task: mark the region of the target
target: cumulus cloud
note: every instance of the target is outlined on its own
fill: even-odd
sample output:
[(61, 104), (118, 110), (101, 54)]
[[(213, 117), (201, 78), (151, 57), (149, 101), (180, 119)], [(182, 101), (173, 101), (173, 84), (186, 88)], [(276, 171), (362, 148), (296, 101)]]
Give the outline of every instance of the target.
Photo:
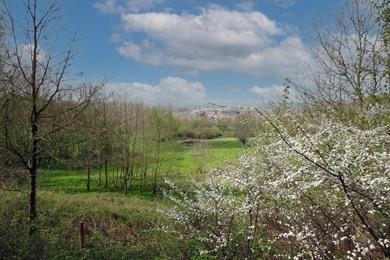
[[(304, 66), (310, 61), (310, 54), (299, 37), (289, 34), (275, 22), (260, 12), (247, 12), (227, 10), (217, 6), (210, 6), (203, 9), (200, 14), (178, 14), (161, 12), (129, 13), (121, 15), (124, 32), (130, 39), (119, 45), (116, 50), (123, 56), (134, 59), (143, 63), (157, 65), (172, 65), (186, 71), (194, 72), (216, 70), (227, 70), (239, 73), (278, 77), (292, 74), (299, 68)], [(146, 36), (139, 40), (132, 36), (138, 33)]]
[(158, 5), (163, 3), (165, 1), (163, 0), (129, 0), (125, 1), (109, 0), (102, 0), (94, 3), (94, 7), (102, 13), (105, 14), (114, 14), (118, 13), (119, 14), (127, 12), (137, 12), (151, 9)]
[(111, 83), (106, 85), (107, 91), (121, 96), (133, 101), (141, 101), (147, 104), (160, 105), (165, 105), (169, 104), (174, 105), (191, 105), (203, 99), (206, 95), (206, 89), (200, 82), (190, 82), (181, 78), (171, 77), (167, 77), (160, 80), (159, 84), (152, 86), (154, 85), (134, 82), (136, 83)]

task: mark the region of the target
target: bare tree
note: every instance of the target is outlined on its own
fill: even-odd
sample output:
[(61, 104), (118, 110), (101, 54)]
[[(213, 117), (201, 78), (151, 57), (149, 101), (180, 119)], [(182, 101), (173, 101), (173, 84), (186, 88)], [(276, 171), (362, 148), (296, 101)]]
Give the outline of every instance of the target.
[[(97, 89), (86, 84), (80, 84), (76, 86), (71, 85), (67, 78), (73, 52), (71, 40), (64, 51), (58, 51), (61, 46), (56, 35), (59, 9), (55, 1), (25, 0), (24, 5), (26, 13), (26, 19), (25, 23), (15, 19), (11, 9), (11, 5), (5, 1), (2, 2), (4, 13), (5, 23), (9, 41), (6, 46), (3, 72), (6, 84), (3, 95), (5, 99), (1, 113), (1, 129), (0, 140), (7, 153), (6, 156), (15, 158), (16, 167), (22, 167), (29, 172), (30, 183), (29, 206), (30, 204), (29, 217), (31, 225), (37, 216), (37, 181), (38, 171), (43, 159), (49, 157), (55, 158), (53, 152), (58, 145), (64, 145), (56, 143), (56, 139), (66, 127), (70, 126), (88, 105)], [(29, 231), (34, 234), (34, 227)]]
[(335, 28), (329, 29), (317, 29), (315, 35), (318, 47), (315, 51), (316, 65), (313, 75), (314, 89), (305, 89), (304, 93), (306, 98), (319, 104), (324, 104), (327, 109), (331, 108), (338, 112), (342, 109), (351, 108), (353, 103), (361, 111), (369, 104), (376, 103), (384, 94), (389, 93), (388, 82), (386, 84), (386, 75), (388, 58), (383, 39), (383, 27), (379, 26), (377, 22), (377, 13), (373, 5), (370, 1), (358, 0), (345, 1), (345, 6), (336, 20)]

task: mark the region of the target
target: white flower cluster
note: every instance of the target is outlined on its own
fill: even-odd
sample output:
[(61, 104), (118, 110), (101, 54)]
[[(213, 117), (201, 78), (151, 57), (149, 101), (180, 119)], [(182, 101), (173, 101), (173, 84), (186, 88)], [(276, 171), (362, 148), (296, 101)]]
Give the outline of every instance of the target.
[(195, 184), (185, 192), (171, 184), (167, 196), (177, 205), (165, 213), (176, 220), (181, 228), (181, 233), (199, 242), (197, 250), (221, 258), (253, 258), (269, 256), (291, 258), (374, 258), (390, 256), (390, 167), (390, 150), (389, 126), (366, 130), (327, 121), (315, 124), (300, 121), (291, 117), (287, 127), (277, 127), (277, 134), (265, 131), (259, 135), (255, 151), (242, 156), (237, 163), (230, 163), (224, 168), (210, 171), (205, 182)]

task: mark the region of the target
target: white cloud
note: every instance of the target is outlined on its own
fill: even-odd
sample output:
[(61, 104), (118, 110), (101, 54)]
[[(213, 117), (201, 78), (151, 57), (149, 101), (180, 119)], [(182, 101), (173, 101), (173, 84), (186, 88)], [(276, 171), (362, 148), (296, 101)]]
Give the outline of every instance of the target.
[(249, 92), (253, 93), (263, 101), (265, 102), (272, 101), (277, 101), (281, 99), (283, 92), (283, 86), (277, 85), (273, 85), (269, 86), (261, 87), (257, 86), (253, 86), (253, 87), (249, 89)]
[(200, 82), (190, 82), (184, 79), (173, 77), (167, 77), (160, 80), (159, 84), (154, 86), (149, 84), (139, 83), (111, 83), (106, 85), (108, 92), (112, 92), (133, 101), (142, 101), (147, 104), (162, 105), (170, 104), (175, 105), (191, 105), (203, 99), (206, 95), (206, 89)]
[(270, 0), (273, 2), (278, 6), (283, 8), (287, 8), (292, 6), (296, 4), (296, 0)]
[(120, 11), (119, 7), (117, 5), (116, 0), (105, 0), (107, 1), (102, 1), (96, 2), (94, 3), (94, 7), (100, 11), (101, 13), (105, 14), (116, 13)]
[(123, 1), (123, 0), (118, 2), (117, 0), (102, 0), (94, 3), (94, 7), (104, 14), (113, 14), (117, 13), (119, 14), (127, 12), (131, 12), (132, 13), (151, 9), (160, 4), (164, 2), (164, 0), (131, 0)]
[[(14, 63), (18, 63), (17, 58), (21, 59), (19, 60), (21, 64), (21, 65), (25, 71), (31, 73), (32, 67), (32, 58), (34, 46), (31, 44), (24, 44), (19, 46), (17, 55), (14, 55), (11, 57)], [(45, 65), (50, 62), (49, 58), (50, 59), (52, 64), (56, 62), (54, 62), (55, 57), (50, 57), (50, 53), (48, 53), (39, 46), (37, 48), (37, 60), (38, 64), (37, 69), (38, 75), (36, 76), (41, 77), (43, 74), (45, 69)], [(12, 66), (8, 65), (6, 65), (6, 69), (8, 69), (12, 70)], [(59, 61), (58, 59), (57, 57), (57, 61)]]
[[(256, 96), (259, 100), (260, 101), (265, 104), (272, 102), (277, 102), (281, 101), (284, 95), (284, 86), (282, 85), (272, 84), (274, 85), (260, 87), (256, 85), (248, 89), (248, 91)], [(296, 89), (290, 87), (288, 90), (288, 97), (290, 102), (294, 102), (298, 100), (298, 94), (296, 90)]]
[(246, 11), (250, 11), (254, 9), (256, 5), (256, 2), (253, 0), (245, 0), (247, 1), (243, 1), (239, 2), (235, 5), (239, 10)]
[[(30, 67), (34, 48), (35, 47), (31, 44), (25, 44), (20, 48), (19, 55), (21, 56), (22, 64), (26, 64)], [(42, 46), (38, 46), (37, 51), (37, 61), (42, 64), (44, 64), (48, 61), (49, 57), (49, 53), (45, 52), (41, 47)]]
[(283, 86), (279, 85), (273, 85), (264, 87), (260, 87), (256, 85), (249, 89), (250, 92), (259, 96), (266, 95), (279, 95), (283, 93)]
[(197, 15), (191, 14), (176, 14), (160, 12), (134, 13), (121, 14), (124, 33), (131, 38), (136, 33), (141, 33), (146, 36), (141, 40), (129, 39), (116, 48), (122, 56), (134, 59), (140, 62), (156, 65), (173, 65), (183, 70), (192, 72), (216, 70), (227, 70), (239, 73), (278, 77), (290, 75), (310, 61), (310, 55), (299, 37), (289, 34), (275, 22), (260, 12), (249, 12), (231, 11), (215, 6), (210, 6)]
[(126, 6), (127, 10), (129, 10), (134, 12), (138, 12), (144, 10), (148, 10), (153, 8), (158, 5), (162, 4), (165, 1), (163, 0), (130, 0), (132, 1), (127, 1)]

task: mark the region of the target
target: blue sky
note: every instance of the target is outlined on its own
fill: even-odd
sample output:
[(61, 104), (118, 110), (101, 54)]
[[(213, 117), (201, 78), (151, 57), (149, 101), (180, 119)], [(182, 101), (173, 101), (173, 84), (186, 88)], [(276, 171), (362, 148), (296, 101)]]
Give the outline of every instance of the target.
[(68, 34), (75, 33), (78, 40), (76, 45), (77, 53), (73, 62), (72, 73), (82, 72), (86, 80), (93, 82), (106, 81), (109, 89), (125, 94), (134, 99), (141, 99), (150, 104), (171, 104), (181, 106), (213, 102), (227, 104), (254, 104), (267, 102), (279, 96), (284, 77), (292, 77), (306, 69), (311, 60), (311, 49), (315, 44), (312, 39), (313, 23), (319, 20), (331, 23), (341, 5), (341, 0), (245, 0), (241, 1), (165, 0), (59, 0), (63, 22), (66, 26)]

